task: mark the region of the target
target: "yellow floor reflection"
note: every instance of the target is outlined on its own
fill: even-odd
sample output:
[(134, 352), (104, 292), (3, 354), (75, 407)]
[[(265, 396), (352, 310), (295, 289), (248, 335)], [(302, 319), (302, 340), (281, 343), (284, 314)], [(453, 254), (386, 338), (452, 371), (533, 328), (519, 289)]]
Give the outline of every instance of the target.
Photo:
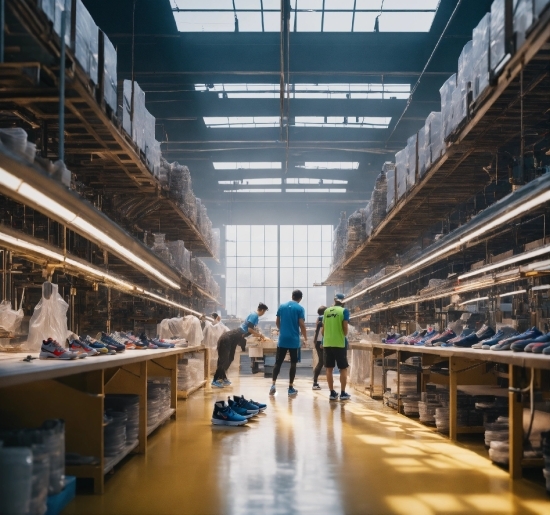
[[(311, 392), (311, 382), (297, 381), (299, 393), (296, 399), (288, 399), (282, 383), (276, 397), (268, 398), (269, 380), (259, 377), (246, 377), (237, 382), (231, 390), (211, 392), (199, 391), (189, 401), (179, 401), (177, 422), (166, 425), (151, 437), (148, 457), (136, 456), (120, 466), (107, 482), (105, 496), (81, 495), (65, 511), (65, 515), (176, 515), (325, 515), (433, 515), (485, 513), (535, 515), (550, 514), (550, 507), (543, 486), (525, 480), (512, 482), (505, 471), (491, 464), (480, 446), (480, 453), (455, 444), (426, 426), (397, 414), (377, 401), (355, 394), (349, 403), (329, 403), (327, 387), (319, 392)], [(210, 422), (213, 401), (229, 394), (241, 393), (269, 404), (266, 414), (256, 418), (245, 428), (211, 427)]]

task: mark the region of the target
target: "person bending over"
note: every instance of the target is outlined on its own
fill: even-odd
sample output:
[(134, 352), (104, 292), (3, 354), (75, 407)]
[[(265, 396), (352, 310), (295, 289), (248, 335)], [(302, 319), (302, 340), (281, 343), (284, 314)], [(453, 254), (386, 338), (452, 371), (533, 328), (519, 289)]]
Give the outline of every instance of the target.
[(340, 372), (340, 379), (341, 387), (340, 400), (348, 400), (352, 397), (345, 390), (347, 382), (347, 373), (349, 365), (347, 359), (347, 338), (349, 319), (350, 318), (349, 311), (344, 306), (345, 295), (341, 294), (335, 294), (334, 305), (326, 309), (323, 316), (323, 338), (324, 360), (328, 385), (330, 390), (329, 400), (338, 400), (338, 395), (334, 389), (333, 370), (336, 364)]
[(264, 303), (260, 303), (257, 310), (249, 314), (241, 326), (236, 329), (226, 332), (220, 336), (217, 344), (218, 356), (217, 368), (211, 385), (217, 388), (221, 388), (232, 385), (227, 376), (227, 371), (234, 359), (236, 348), (239, 345), (244, 352), (246, 344), (246, 337), (253, 335), (263, 340), (264, 336), (256, 329), (260, 317), (264, 315), (268, 308)]
[(317, 354), (318, 360), (317, 364), (314, 370), (313, 386), (312, 389), (315, 390), (320, 390), (321, 388), (318, 382), (318, 378), (321, 372), (324, 365), (323, 352), (322, 335), (323, 315), (326, 309), (325, 305), (318, 308), (318, 318), (316, 324), (314, 339), (315, 349)]
[(307, 342), (307, 334), (305, 324), (305, 309), (299, 304), (303, 296), (301, 290), (296, 290), (292, 292), (292, 300), (279, 306), (276, 317), (276, 325), (279, 330), (279, 334), (275, 366), (273, 372), (273, 382), (269, 394), (273, 396), (276, 392), (276, 381), (287, 353), (290, 353), (291, 363), (289, 378), (288, 396), (295, 396), (298, 392), (293, 386), (296, 373), (296, 369), (300, 344), (300, 330), (302, 334), (305, 342)]

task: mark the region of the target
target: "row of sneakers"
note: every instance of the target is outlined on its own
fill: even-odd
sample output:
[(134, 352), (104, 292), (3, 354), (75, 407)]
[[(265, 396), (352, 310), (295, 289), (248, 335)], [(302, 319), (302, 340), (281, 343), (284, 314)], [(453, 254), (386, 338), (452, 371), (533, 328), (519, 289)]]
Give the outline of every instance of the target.
[(253, 417), (266, 410), (268, 405), (251, 400), (247, 400), (243, 395), (240, 396), (228, 397), (228, 401), (219, 401), (215, 402), (211, 421), (213, 425), (236, 426), (240, 426), (244, 425)]
[(530, 352), (540, 354), (550, 355), (550, 333), (543, 333), (535, 327), (530, 328), (522, 333), (519, 333), (510, 327), (503, 327), (490, 339), (481, 342), (471, 347), (486, 350), (499, 351)]
[(97, 334), (95, 339), (88, 335), (84, 337), (72, 334), (69, 339), (69, 345), (68, 349), (64, 347), (58, 342), (51, 338), (43, 341), (41, 346), (40, 359), (49, 359), (72, 360), (89, 356), (112, 355), (129, 350), (144, 349), (167, 349), (175, 347), (175, 342), (167, 341), (159, 339), (148, 339), (143, 332), (139, 337), (128, 333), (120, 332), (115, 332), (110, 335), (103, 332)]

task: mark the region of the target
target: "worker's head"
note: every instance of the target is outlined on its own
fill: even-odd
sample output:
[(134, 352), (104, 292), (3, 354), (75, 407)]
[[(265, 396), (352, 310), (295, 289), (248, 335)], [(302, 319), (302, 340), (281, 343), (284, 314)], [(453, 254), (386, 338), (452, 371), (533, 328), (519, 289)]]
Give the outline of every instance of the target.
[(259, 316), (263, 316), (266, 312), (268, 310), (268, 306), (265, 304), (261, 302), (260, 302), (257, 309), (257, 312)]
[(292, 293), (292, 300), (299, 303), (302, 300), (303, 296), (302, 291), (300, 290), (294, 290)]
[(345, 295), (342, 293), (336, 293), (334, 299), (335, 305), (344, 305), (345, 301)]
[(323, 316), (326, 309), (327, 309), (326, 306), (320, 306), (317, 311), (317, 312), (319, 316)]
[(216, 323), (222, 320), (218, 313), (215, 312), (210, 315), (211, 317), (214, 321)]

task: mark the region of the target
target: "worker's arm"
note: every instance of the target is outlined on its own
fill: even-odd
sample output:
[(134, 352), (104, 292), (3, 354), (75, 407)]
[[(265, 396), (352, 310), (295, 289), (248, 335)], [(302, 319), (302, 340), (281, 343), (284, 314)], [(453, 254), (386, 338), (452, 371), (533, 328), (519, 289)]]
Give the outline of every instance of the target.
[(258, 331), (254, 329), (249, 327), (248, 330), (248, 331), (251, 335), (256, 336), (256, 337), (261, 339), (261, 340), (266, 338)]
[(278, 315), (276, 318), (276, 325), (277, 329), (281, 330), (280, 329), (280, 318)]
[(303, 338), (304, 338), (304, 343), (307, 343), (307, 330), (306, 328), (304, 319), (299, 319), (299, 324)]
[(313, 342), (315, 345), (317, 342), (319, 333), (320, 333), (321, 328), (321, 324), (318, 322), (317, 321)]
[(347, 337), (348, 331), (349, 322), (345, 320), (342, 322), (342, 326), (345, 337), (346, 335)]

